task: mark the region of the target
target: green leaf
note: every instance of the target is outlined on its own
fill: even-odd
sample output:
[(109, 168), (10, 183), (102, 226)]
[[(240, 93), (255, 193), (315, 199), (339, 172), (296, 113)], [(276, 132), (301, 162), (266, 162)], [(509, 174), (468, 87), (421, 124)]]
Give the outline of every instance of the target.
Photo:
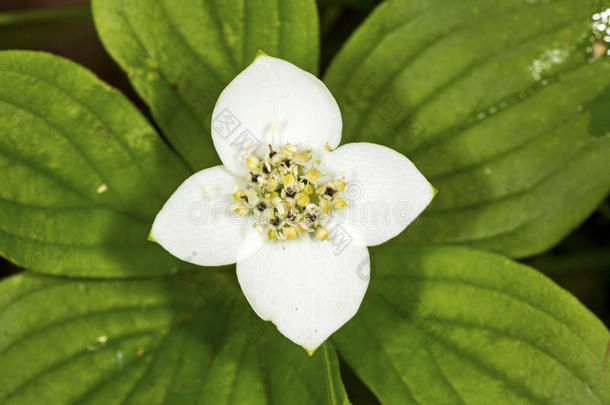
[(131, 276), (170, 272), (178, 263), (156, 245), (146, 241), (154, 217), (167, 198), (189, 173), (170, 151), (150, 125), (125, 97), (76, 64), (49, 54), (18, 51), (0, 52), (0, 168), (0, 254), (21, 266), (40, 272), (78, 276)]
[(81, 5), (69, 7), (49, 7), (0, 12), (0, 49), (20, 49), (63, 48), (80, 41), (93, 40), (96, 36), (89, 5)]
[(384, 247), (373, 250), (373, 278), (359, 314), (335, 335), (334, 339), (341, 355), (384, 404), (571, 404), (610, 404), (610, 372), (605, 365), (610, 336), (604, 325), (572, 296), (532, 269), (499, 256), (459, 247), (413, 248), (399, 250), (391, 247)]
[(129, 403), (162, 404), (347, 404), (338, 369), (336, 355), (331, 343), (327, 343), (310, 358), (305, 351), (279, 334), (270, 323), (263, 322), (255, 315), (238, 289), (234, 273), (210, 270), (206, 272), (185, 273), (156, 280), (87, 280), (61, 279), (27, 273), (11, 277), (0, 283), (0, 382), (0, 402), (5, 404), (44, 403), (112, 404)]
[(224, 87), (253, 60), (259, 49), (272, 56), (281, 57), (313, 73), (317, 71), (319, 49), (317, 12), (315, 0), (249, 0), (245, 1), (191, 0), (176, 2), (168, 0), (141, 0), (137, 1), (115, 0), (93, 1), (94, 20), (102, 40), (111, 55), (128, 74), (135, 89), (148, 105), (168, 140), (194, 170), (215, 165), (219, 160), (212, 143), (210, 131), (211, 114), (217, 98)]
[(610, 125), (607, 118), (610, 101), (610, 57), (604, 54), (595, 59), (590, 50), (604, 51), (603, 33), (592, 31), (592, 15), (610, 6), (608, 2), (570, 0), (531, 1), (517, 0), (488, 1), (412, 0), (391, 0), (382, 4), (352, 37), (328, 70), (325, 81), (339, 102), (344, 120), (344, 142), (370, 141), (388, 145), (409, 157), (440, 192), (425, 213), (419, 226), (411, 226), (398, 240), (410, 243), (445, 243), (462, 244), (500, 252), (516, 257), (531, 255), (553, 246), (590, 214), (610, 189)]

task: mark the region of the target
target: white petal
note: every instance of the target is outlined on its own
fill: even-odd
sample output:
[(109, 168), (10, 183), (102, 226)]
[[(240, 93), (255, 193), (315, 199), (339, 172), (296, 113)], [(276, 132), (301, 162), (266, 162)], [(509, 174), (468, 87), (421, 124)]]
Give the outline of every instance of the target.
[(232, 187), (238, 179), (222, 166), (216, 166), (198, 172), (187, 179), (174, 193), (159, 212), (152, 226), (151, 237), (173, 255), (183, 260), (205, 266), (214, 266), (234, 263), (255, 253), (261, 246), (263, 240), (258, 232), (252, 227), (252, 223), (247, 219), (229, 211), (229, 207), (232, 203)]
[(367, 247), (351, 245), (338, 249), (328, 241), (321, 242), (304, 234), (299, 240), (267, 243), (259, 252), (247, 259), (237, 263), (237, 275), (241, 288), (253, 309), (263, 319), (273, 322), (281, 333), (294, 342), (305, 348), (310, 354), (334, 332), (350, 319), (357, 312), (368, 285), (370, 265)]
[(352, 143), (341, 146), (326, 157), (325, 164), (328, 170), (336, 176), (345, 175), (346, 186), (343, 195), (348, 205), (344, 210), (335, 212), (335, 222), (344, 228), (358, 233), (366, 245), (371, 246), (381, 244), (401, 233), (425, 208), (435, 195), (436, 191), (414, 165), (403, 155), (387, 147), (370, 143)]
[(327, 143), (334, 148), (340, 143), (342, 123), (339, 108), (334, 98), (326, 87), (318, 78), (286, 61), (261, 54), (222, 91), (215, 106), (212, 121), (212, 135), (215, 147), (224, 165), (234, 173), (239, 174), (246, 172), (244, 160), (250, 152), (260, 156), (268, 150), (268, 144), (278, 147), (288, 142), (303, 148), (321, 149)]

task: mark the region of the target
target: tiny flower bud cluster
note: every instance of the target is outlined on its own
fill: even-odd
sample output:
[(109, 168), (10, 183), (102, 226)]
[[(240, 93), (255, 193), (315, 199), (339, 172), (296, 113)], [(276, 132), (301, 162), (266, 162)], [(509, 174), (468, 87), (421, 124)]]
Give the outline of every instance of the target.
[(244, 191), (235, 184), (233, 196), (236, 202), (230, 208), (241, 216), (254, 216), (256, 220), (254, 226), (260, 233), (265, 233), (270, 240), (287, 240), (296, 239), (299, 235), (311, 232), (315, 234), (318, 239), (323, 240), (328, 237), (327, 226), (329, 222), (328, 214), (334, 209), (339, 210), (344, 208), (346, 204), (344, 199), (337, 195), (345, 189), (346, 184), (342, 178), (329, 181), (323, 180), (325, 176), (316, 168), (319, 162), (312, 158), (311, 150), (299, 150), (295, 145), (287, 144), (276, 152), (269, 144), (269, 151), (262, 159), (252, 156), (247, 159), (246, 163), (250, 173), (248, 186)]

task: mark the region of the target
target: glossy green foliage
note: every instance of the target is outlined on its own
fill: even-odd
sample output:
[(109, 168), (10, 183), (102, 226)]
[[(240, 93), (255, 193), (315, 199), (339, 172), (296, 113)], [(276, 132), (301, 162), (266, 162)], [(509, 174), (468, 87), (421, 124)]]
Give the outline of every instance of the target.
[(264, 323), (255, 315), (238, 289), (233, 273), (220, 271), (201, 271), (152, 280), (88, 280), (60, 279), (28, 273), (7, 278), (0, 285), (0, 402), (5, 404), (49, 403), (109, 404), (272, 404), (348, 404), (340, 377), (336, 353), (331, 343), (326, 343), (311, 358), (299, 347), (286, 340), (268, 323)]
[(325, 80), (341, 106), (344, 122), (344, 142), (371, 141), (391, 146), (408, 156), (440, 192), (425, 213), (419, 226), (412, 226), (398, 239), (401, 243), (455, 243), (492, 250), (516, 257), (532, 255), (551, 247), (588, 216), (610, 189), (610, 126), (607, 121), (610, 104), (610, 55), (595, 53), (606, 47), (602, 39), (606, 34), (592, 30), (592, 15), (610, 6), (607, 2), (562, 0), (539, 1), (507, 0), (498, 1), (390, 0), (381, 5), (350, 39), (328, 70)]
[(602, 323), (569, 294), (532, 269), (496, 255), (467, 248), (421, 246), (428, 244), (463, 244), (521, 258), (552, 247), (592, 211), (610, 187), (610, 56), (599, 52), (604, 40), (592, 27), (592, 14), (610, 6), (598, 1), (530, 0), (389, 0), (383, 3), (351, 38), (327, 71), (324, 79), (342, 107), (345, 142), (370, 141), (393, 147), (412, 159), (440, 193), (421, 218), (388, 245), (372, 249), (372, 280), (359, 312), (311, 357), (254, 314), (236, 283), (234, 269), (185, 271), (182, 263), (146, 239), (155, 215), (178, 185), (193, 171), (219, 162), (210, 137), (211, 113), (219, 93), (249, 63), (259, 48), (316, 74), (318, 62), (318, 20), (315, 0), (94, 0), (92, 9), (99, 34), (109, 52), (127, 74), (164, 134), (164, 140), (126, 98), (74, 63), (41, 52), (0, 52), (0, 254), (30, 271), (0, 281), (0, 403), (158, 404), (349, 404), (340, 373), (337, 351), (382, 404), (610, 404), (609, 332)]
[(159, 247), (146, 241), (152, 220), (166, 199), (189, 173), (163, 142), (154, 129), (122, 94), (106, 85), (85, 69), (72, 62), (44, 53), (7, 51), (0, 54), (0, 165), (0, 254), (21, 266), (37, 271), (67, 275), (105, 277), (168, 273), (179, 264)]
[(610, 373), (604, 366), (610, 335), (605, 326), (572, 296), (532, 269), (496, 255), (455, 247), (397, 249), (390, 247), (374, 248), (371, 285), (360, 311), (354, 319), (338, 332), (334, 340), (342, 356), (384, 404), (499, 404), (584, 404), (610, 404)]
[(148, 105), (154, 117), (168, 140), (193, 169), (201, 169), (214, 165), (219, 161), (212, 144), (210, 133), (211, 114), (217, 98), (224, 87), (253, 60), (258, 50), (262, 50), (271, 56), (281, 57), (313, 73), (317, 72), (319, 47), (317, 11), (314, 0), (202, 0), (188, 0), (177, 2), (166, 0), (127, 1), (123, 0), (95, 0), (93, 4), (94, 17), (101, 38), (108, 51), (128, 74), (135, 89)]

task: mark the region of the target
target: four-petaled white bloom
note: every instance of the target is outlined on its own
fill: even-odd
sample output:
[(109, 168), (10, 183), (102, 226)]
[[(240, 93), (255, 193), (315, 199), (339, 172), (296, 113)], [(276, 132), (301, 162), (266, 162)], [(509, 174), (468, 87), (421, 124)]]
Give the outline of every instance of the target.
[(354, 143), (340, 146), (342, 123), (338, 105), (324, 84), (314, 76), (283, 60), (259, 54), (252, 64), (237, 76), (220, 95), (213, 112), (212, 129), (213, 142), (223, 164), (203, 170), (189, 177), (173, 194), (156, 217), (150, 236), (176, 257), (205, 267), (237, 263), (237, 277), (242, 290), (253, 309), (263, 319), (273, 322), (281, 333), (311, 353), (357, 312), (368, 285), (370, 265), (367, 246), (379, 245), (396, 236), (427, 207), (436, 191), (406, 157), (390, 148), (370, 143)]

